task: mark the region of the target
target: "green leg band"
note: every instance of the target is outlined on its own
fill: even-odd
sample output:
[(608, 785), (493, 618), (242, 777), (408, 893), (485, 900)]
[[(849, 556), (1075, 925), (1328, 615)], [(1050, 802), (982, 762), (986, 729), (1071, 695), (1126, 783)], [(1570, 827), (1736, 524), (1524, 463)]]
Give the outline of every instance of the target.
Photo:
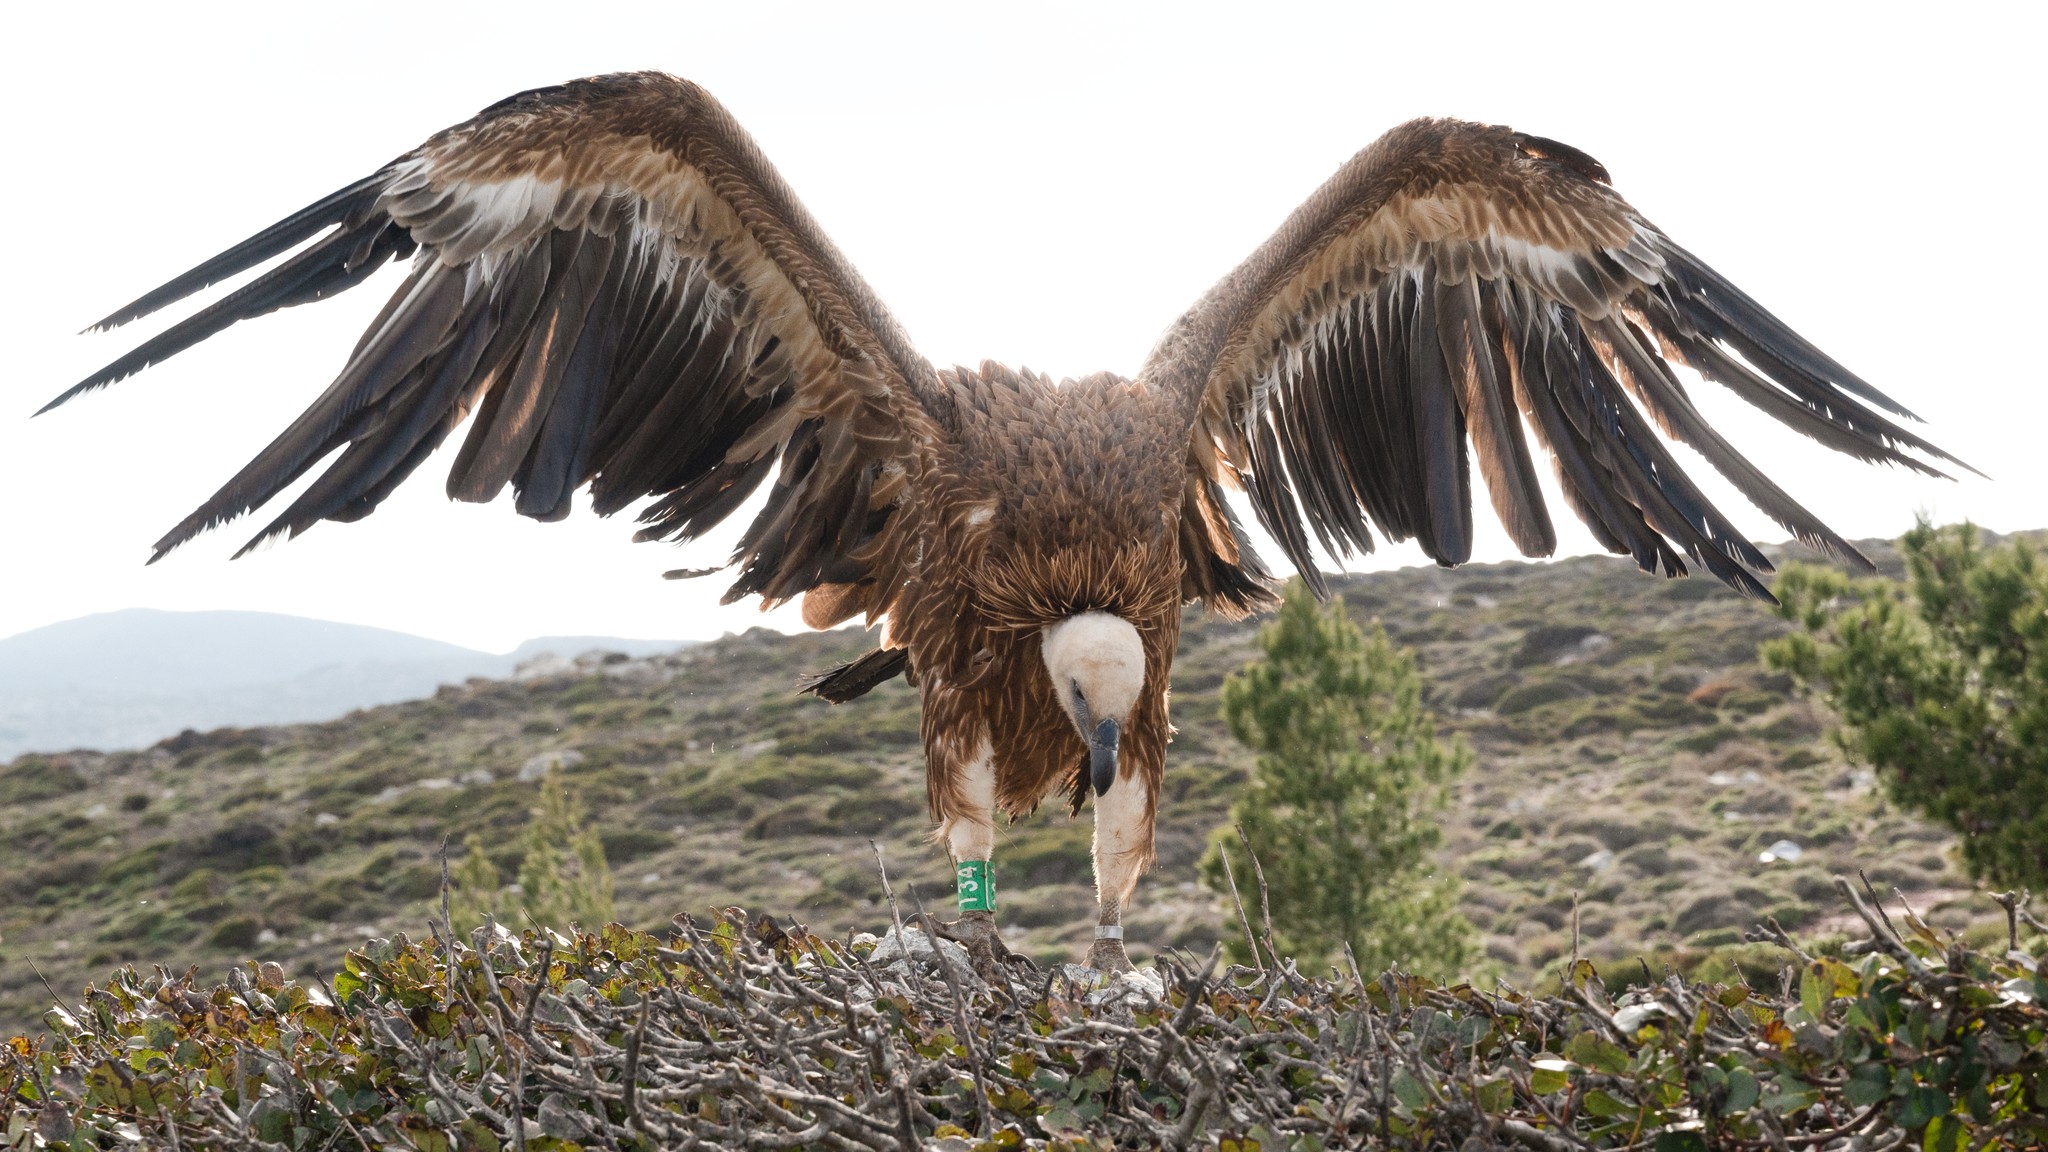
[(995, 892), (989, 860), (968, 860), (956, 863), (956, 885), (958, 896), (958, 906), (961, 911), (993, 911), (995, 907)]

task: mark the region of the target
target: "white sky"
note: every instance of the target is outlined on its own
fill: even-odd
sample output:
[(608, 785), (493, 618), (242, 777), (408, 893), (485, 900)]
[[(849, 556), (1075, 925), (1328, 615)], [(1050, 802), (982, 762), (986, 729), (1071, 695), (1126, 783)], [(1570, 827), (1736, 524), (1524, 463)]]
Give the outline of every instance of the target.
[[(1917, 509), (2009, 530), (2046, 524), (2048, 391), (2032, 352), (2042, 304), (2040, 6), (1699, 5), (935, 6), (708, 4), (412, 4), (36, 5), (11, 18), (0, 58), (11, 84), (8, 267), (0, 293), (11, 366), (0, 378), (0, 635), (116, 607), (257, 609), (373, 624), (496, 650), (544, 632), (701, 638), (762, 621), (751, 607), (716, 608), (719, 578), (666, 584), (657, 572), (721, 561), (738, 526), (687, 551), (632, 543), (625, 518), (543, 525), (442, 497), (445, 452), (364, 523), (331, 525), (231, 565), (225, 557), (261, 524), (245, 520), (144, 569), (148, 545), (266, 443), (323, 388), (398, 274), (331, 301), (240, 326), (148, 373), (31, 422), (39, 404), (154, 329), (154, 319), (110, 335), (74, 335), (98, 316), (508, 93), (595, 72), (657, 67), (700, 80), (728, 105), (936, 363), (1006, 360), (1061, 375), (1134, 370), (1157, 334), (1350, 154), (1405, 117), (1437, 113), (1507, 123), (1590, 151), (1638, 208), (1813, 340), (1929, 420), (1931, 437), (1994, 477), (1946, 485), (1832, 456), (1706, 389), (1707, 412), (1792, 492), (1849, 537), (1897, 535)], [(1730, 494), (1721, 502), (1762, 540), (1785, 534)], [(1513, 554), (1488, 514), (1479, 560)], [(1409, 544), (1373, 558), (1381, 567), (1422, 561)], [(1561, 552), (1594, 550), (1574, 523)]]

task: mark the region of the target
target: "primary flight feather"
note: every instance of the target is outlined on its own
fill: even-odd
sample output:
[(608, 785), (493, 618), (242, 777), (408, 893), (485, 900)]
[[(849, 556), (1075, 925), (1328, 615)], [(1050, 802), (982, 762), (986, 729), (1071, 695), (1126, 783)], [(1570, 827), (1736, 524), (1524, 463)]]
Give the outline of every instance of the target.
[(156, 545), (152, 562), (196, 535), (263, 507), (322, 460), (322, 472), (249, 543), (365, 516), (465, 422), (446, 482), (451, 498), (488, 502), (510, 485), (520, 514), (558, 520), (585, 485), (600, 515), (645, 503), (638, 539), (696, 539), (769, 483), (769, 496), (728, 563), (739, 573), (726, 598), (799, 599), (810, 626), (888, 622), (880, 650), (804, 685), (837, 702), (904, 674), (921, 692), (930, 815), (963, 876), (961, 933), (985, 959), (1000, 953), (986, 881), (997, 810), (1018, 816), (1063, 791), (1077, 809), (1095, 794), (1099, 930), (1090, 963), (1123, 967), (1122, 910), (1153, 853), (1153, 823), (1169, 734), (1166, 689), (1183, 604), (1240, 616), (1272, 603), (1271, 582), (1226, 498), (1237, 488), (1306, 580), (1320, 589), (1316, 546), (1336, 557), (1411, 538), (1442, 565), (1470, 558), (1473, 458), (1498, 516), (1525, 555), (1549, 555), (1556, 535), (1537, 469), (1546, 458), (1567, 505), (1605, 547), (1673, 577), (1694, 565), (1762, 599), (1767, 560), (1680, 470), (1664, 439), (1687, 443), (1796, 538), (1850, 563), (1869, 563), (1725, 441), (1698, 411), (1672, 365), (1687, 367), (1838, 452), (1940, 475), (1930, 460), (1959, 463), (1900, 424), (1913, 416), (1787, 327), (1626, 204), (1598, 162), (1569, 146), (1495, 126), (1422, 119), (1400, 126), (1357, 155), (1169, 330), (1132, 381), (1104, 373), (1063, 383), (993, 364), (940, 370), (928, 363), (727, 112), (693, 83), (653, 72), (596, 77), (509, 97), (105, 318), (116, 327), (281, 256), (282, 262), (82, 381), (49, 405), (124, 378), (244, 319), (348, 290), (389, 261), (412, 258), (412, 271), (305, 414)]

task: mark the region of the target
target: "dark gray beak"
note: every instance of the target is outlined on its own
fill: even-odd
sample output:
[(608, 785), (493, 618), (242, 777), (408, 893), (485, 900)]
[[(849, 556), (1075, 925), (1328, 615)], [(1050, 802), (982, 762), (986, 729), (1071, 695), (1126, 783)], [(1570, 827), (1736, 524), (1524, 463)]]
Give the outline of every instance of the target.
[(1104, 719), (1095, 728), (1090, 740), (1090, 764), (1093, 787), (1098, 796), (1105, 794), (1114, 783), (1117, 775), (1118, 748), (1120, 737), (1120, 726), (1115, 719)]

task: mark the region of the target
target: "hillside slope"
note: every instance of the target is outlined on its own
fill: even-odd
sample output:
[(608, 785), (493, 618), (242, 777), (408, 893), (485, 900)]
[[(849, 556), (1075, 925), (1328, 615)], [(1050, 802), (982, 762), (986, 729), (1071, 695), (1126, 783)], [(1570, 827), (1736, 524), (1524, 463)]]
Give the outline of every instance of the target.
[[(419, 934), (438, 880), (437, 845), (482, 830), (508, 873), (541, 767), (558, 760), (604, 831), (625, 923), (650, 929), (677, 912), (735, 904), (796, 917), (829, 934), (885, 922), (867, 838), (883, 844), (898, 882), (938, 909), (952, 892), (942, 854), (926, 844), (915, 694), (899, 682), (839, 708), (793, 694), (795, 676), (857, 655), (871, 640), (851, 631), (788, 637), (759, 630), (672, 655), (585, 661), (563, 674), (446, 687), (433, 698), (361, 711), (328, 723), (193, 734), (136, 753), (23, 756), (0, 770), (0, 891), (22, 896), (0, 905), (0, 1035), (29, 1026), (47, 998), (27, 961), (69, 989), (125, 960), (216, 972), (239, 956), (278, 960), (292, 973), (332, 972), (344, 949), (400, 929)], [(1444, 863), (1466, 878), (1465, 905), (1501, 975), (1524, 982), (1571, 949), (1573, 897), (1587, 954), (1689, 963), (1767, 912), (1793, 930), (1827, 931), (1831, 871), (1864, 867), (1878, 884), (1896, 884), (1937, 921), (1964, 916), (1949, 833), (1892, 810), (1822, 737), (1823, 719), (1757, 666), (1756, 645), (1782, 626), (1765, 611), (1708, 582), (1648, 580), (1619, 559), (1585, 558), (1549, 564), (1406, 570), (1339, 580), (1348, 607), (1417, 649), (1445, 726), (1469, 739), (1478, 758), (1448, 815)], [(1218, 684), (1256, 654), (1256, 625), (1190, 618), (1181, 643), (1173, 707), (1177, 726), (1160, 814), (1159, 862), (1128, 921), (1134, 955), (1168, 944), (1201, 949), (1227, 927), (1221, 904), (1195, 884), (1195, 863), (1250, 766), (1217, 718)], [(1090, 821), (1048, 809), (1001, 832), (996, 859), (1006, 936), (1041, 957), (1077, 957), (1091, 932)], [(1759, 858), (1782, 839), (1798, 845), (1798, 861)]]

